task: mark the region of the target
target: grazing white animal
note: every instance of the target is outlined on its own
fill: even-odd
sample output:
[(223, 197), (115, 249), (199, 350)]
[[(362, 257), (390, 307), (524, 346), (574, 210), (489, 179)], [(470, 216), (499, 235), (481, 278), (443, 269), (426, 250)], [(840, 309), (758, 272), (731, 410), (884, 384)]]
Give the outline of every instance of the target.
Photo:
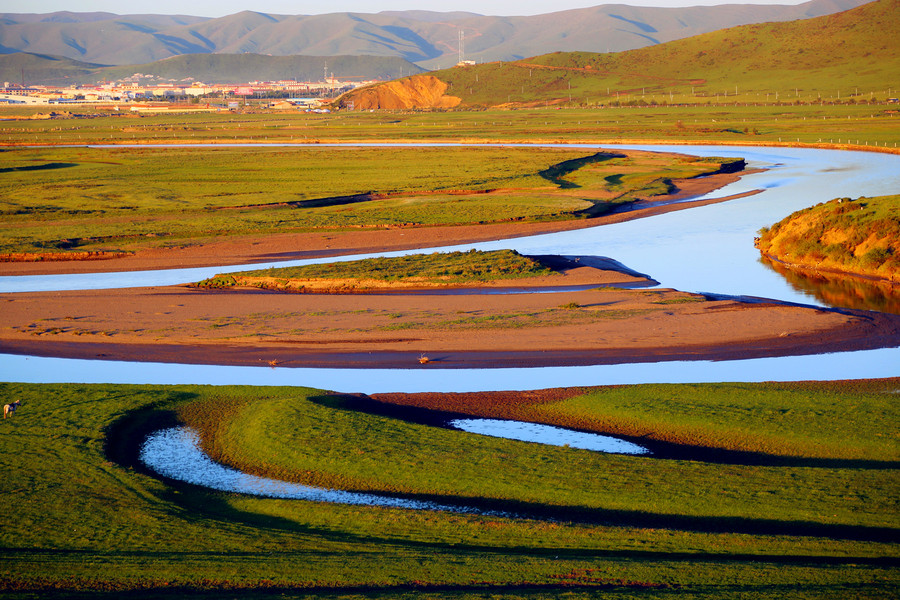
[(9, 404), (5, 404), (3, 410), (4, 419), (12, 417), (16, 409), (21, 405), (21, 401), (18, 400)]

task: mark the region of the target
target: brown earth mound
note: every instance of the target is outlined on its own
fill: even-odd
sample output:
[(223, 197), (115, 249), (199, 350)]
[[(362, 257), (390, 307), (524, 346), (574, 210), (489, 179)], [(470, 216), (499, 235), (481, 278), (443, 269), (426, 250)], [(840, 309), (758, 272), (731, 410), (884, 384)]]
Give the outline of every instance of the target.
[(434, 76), (428, 75), (416, 75), (408, 78), (375, 85), (351, 91), (337, 99), (336, 104), (343, 108), (347, 108), (351, 105), (358, 110), (383, 109), (446, 108), (453, 108), (460, 104), (461, 98), (445, 95), (448, 85)]

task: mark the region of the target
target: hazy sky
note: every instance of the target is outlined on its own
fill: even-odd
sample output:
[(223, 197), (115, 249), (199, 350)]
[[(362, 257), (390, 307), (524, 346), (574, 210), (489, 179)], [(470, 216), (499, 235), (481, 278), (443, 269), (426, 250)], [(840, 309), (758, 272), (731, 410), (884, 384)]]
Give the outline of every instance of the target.
[[(442, 12), (459, 10), (488, 15), (510, 16), (539, 14), (575, 8), (583, 8), (608, 3), (601, 0), (354, 0), (322, 0), (314, 2), (307, 0), (194, 0), (187, 2), (183, 0), (155, 0), (151, 2), (123, 2), (119, 0), (0, 0), (0, 13), (46, 13), (60, 11), (87, 12), (100, 11), (118, 14), (182, 14), (209, 17), (223, 16), (247, 10), (276, 14), (315, 14), (337, 12), (356, 12), (371, 13), (387, 10), (423, 9)], [(643, 6), (687, 6), (738, 3), (775, 4), (798, 4), (805, 0), (620, 0), (616, 3)]]

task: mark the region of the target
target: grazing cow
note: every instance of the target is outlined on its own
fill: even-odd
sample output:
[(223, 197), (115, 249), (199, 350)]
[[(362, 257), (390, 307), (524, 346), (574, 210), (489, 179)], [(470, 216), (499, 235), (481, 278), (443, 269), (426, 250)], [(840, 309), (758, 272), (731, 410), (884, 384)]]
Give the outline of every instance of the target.
[(4, 405), (3, 411), (4, 419), (12, 417), (16, 409), (21, 405), (21, 401), (18, 400), (12, 403)]

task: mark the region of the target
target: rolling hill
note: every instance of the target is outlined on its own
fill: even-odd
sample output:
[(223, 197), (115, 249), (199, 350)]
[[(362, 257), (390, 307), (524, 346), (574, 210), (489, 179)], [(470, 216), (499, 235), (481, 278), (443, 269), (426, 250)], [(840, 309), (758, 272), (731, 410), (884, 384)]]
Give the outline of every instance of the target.
[(678, 8), (635, 7), (618, 4), (519, 17), (487, 16), (461, 12), (439, 13), (424, 11), (381, 12), (376, 14), (336, 13), (317, 15), (275, 15), (246, 11), (220, 18), (154, 15), (118, 15), (103, 13), (0, 14), (0, 53), (28, 52), (108, 65), (143, 64), (184, 54), (267, 54), (275, 56), (307, 55), (312, 56), (363, 55), (400, 57), (428, 69), (447, 67), (457, 63), (460, 31), (465, 35), (465, 57), (477, 61), (515, 60), (554, 51), (620, 51), (653, 45), (742, 24), (793, 20), (833, 13), (863, 4), (866, 0), (814, 0), (798, 5), (730, 5)]
[[(749, 92), (781, 94), (781, 100), (820, 95), (828, 99), (844, 89), (844, 99), (857, 90), (877, 90), (882, 99), (893, 88), (895, 96), (900, 85), (900, 55), (896, 41), (900, 38), (900, 0), (879, 0), (841, 13), (792, 22), (745, 25), (644, 48), (619, 53), (558, 52), (518, 61), (493, 63), (435, 71), (428, 76), (441, 84), (459, 107), (542, 104), (572, 100), (579, 103), (613, 103), (619, 95), (637, 103), (645, 98), (691, 93), (704, 99)], [(340, 98), (337, 102), (357, 108), (380, 108), (379, 86), (356, 90)], [(385, 108), (403, 108), (394, 99)], [(442, 107), (451, 101), (438, 97)]]

